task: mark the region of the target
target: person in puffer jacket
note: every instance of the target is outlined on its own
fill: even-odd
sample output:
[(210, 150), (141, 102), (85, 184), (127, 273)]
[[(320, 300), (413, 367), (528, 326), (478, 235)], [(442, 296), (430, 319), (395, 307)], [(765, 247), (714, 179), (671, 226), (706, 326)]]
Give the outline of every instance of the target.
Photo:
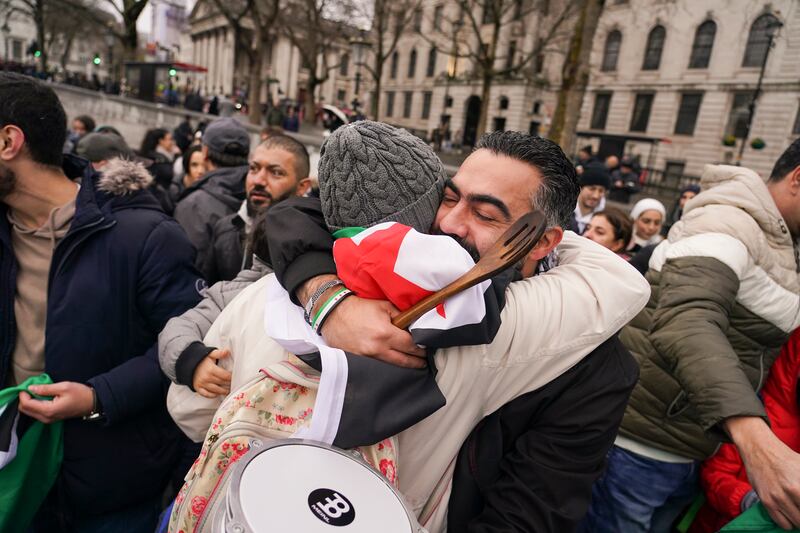
[[(706, 503), (699, 511), (689, 531), (691, 533), (710, 533), (718, 531), (729, 522), (758, 502), (759, 498), (748, 478), (746, 468), (735, 446), (731, 444), (723, 444), (715, 455), (703, 463), (700, 474), (700, 479), (706, 498)], [(781, 352), (770, 372), (762, 393), (763, 402), (773, 433), (795, 452), (800, 453), (800, 409), (798, 405), (798, 378), (800, 374), (800, 330), (795, 330)]]
[(744, 167), (707, 165), (701, 177), (701, 193), (686, 204), (682, 219), (673, 226), (667, 238), (653, 252), (646, 277), (652, 289), (649, 305), (621, 332), (620, 338), (640, 364), (640, 377), (630, 399), (605, 475), (594, 485), (592, 507), (583, 528), (588, 531), (667, 531), (674, 519), (696, 495), (699, 463), (712, 455), (720, 443), (733, 440), (748, 466), (748, 475), (766, 508), (781, 527), (800, 526), (800, 457), (778, 439), (766, 424), (767, 416), (758, 394), (769, 370), (792, 331), (800, 325), (800, 267), (796, 240), (800, 237), (800, 140), (796, 140), (778, 159), (768, 181)]

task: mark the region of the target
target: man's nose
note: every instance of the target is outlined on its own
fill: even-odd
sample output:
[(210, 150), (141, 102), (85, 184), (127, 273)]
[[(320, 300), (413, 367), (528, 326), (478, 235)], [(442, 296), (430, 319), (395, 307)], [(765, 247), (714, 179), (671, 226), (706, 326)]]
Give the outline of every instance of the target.
[(456, 236), (460, 238), (466, 238), (469, 232), (467, 223), (466, 222), (466, 213), (457, 206), (449, 211), (440, 221), (439, 228), (443, 233)]

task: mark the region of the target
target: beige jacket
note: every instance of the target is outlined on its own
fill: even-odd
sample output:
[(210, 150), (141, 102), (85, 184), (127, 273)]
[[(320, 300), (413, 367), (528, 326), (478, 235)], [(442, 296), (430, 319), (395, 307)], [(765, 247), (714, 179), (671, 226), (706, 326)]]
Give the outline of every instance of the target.
[[(514, 398), (543, 386), (565, 372), (614, 334), (643, 308), (649, 298), (649, 285), (634, 268), (608, 250), (568, 231), (558, 248), (559, 266), (544, 274), (511, 284), (506, 292), (507, 300), (501, 315), (502, 324), (493, 342), (488, 345), (444, 349), (436, 352), (437, 382), (448, 404), (423, 421), (400, 434), (399, 469), (400, 488), (415, 512), (420, 515), (438, 485), (446, 492), (438, 505), (429, 505), (423, 525), (433, 533), (446, 529), (446, 508), (454, 461), (461, 444), (480, 420)], [(234, 356), (232, 391), (265, 364), (283, 359), (287, 354), (264, 332), (263, 313), (251, 310), (262, 310), (269, 275), (248, 287), (223, 311), (205, 339), (206, 344), (230, 348)], [(190, 394), (178, 399), (180, 386), (172, 384), (167, 406), (179, 426), (194, 440), (202, 439), (213, 418), (213, 404), (219, 405), (222, 399), (207, 400), (182, 387)]]

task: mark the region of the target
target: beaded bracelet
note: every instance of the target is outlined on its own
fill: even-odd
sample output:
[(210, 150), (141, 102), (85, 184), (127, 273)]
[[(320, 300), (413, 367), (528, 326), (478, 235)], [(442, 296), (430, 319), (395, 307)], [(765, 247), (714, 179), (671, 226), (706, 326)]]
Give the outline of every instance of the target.
[(319, 336), (322, 326), (335, 308), (347, 297), (354, 293), (347, 288), (343, 288), (327, 300), (320, 311), (315, 317), (312, 327)]

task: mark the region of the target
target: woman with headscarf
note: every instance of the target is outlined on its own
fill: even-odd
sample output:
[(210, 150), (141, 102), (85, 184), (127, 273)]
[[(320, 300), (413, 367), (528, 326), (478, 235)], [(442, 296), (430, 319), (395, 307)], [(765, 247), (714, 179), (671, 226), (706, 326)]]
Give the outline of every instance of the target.
[(627, 248), (632, 255), (635, 254), (644, 247), (658, 243), (664, 238), (659, 234), (666, 217), (666, 210), (664, 206), (660, 201), (650, 198), (646, 198), (637, 202), (634, 206), (631, 212), (631, 217), (633, 221), (633, 236)]

